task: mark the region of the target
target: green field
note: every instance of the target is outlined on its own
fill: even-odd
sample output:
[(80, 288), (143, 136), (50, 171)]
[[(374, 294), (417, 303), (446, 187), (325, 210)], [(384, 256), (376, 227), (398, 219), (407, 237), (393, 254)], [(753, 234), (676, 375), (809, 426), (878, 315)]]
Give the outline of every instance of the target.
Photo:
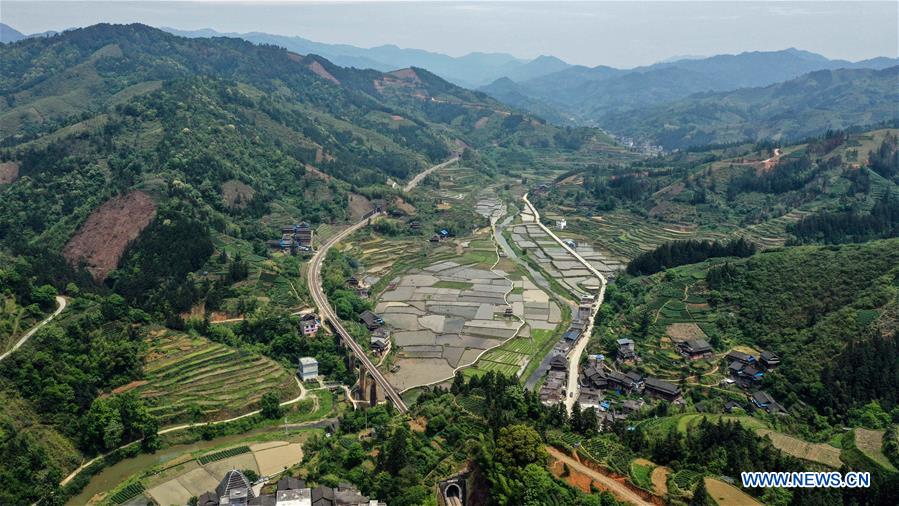
[(298, 390), (291, 373), (276, 362), (257, 354), (236, 349), (201, 338), (169, 331), (160, 330), (151, 333), (146, 368), (146, 384), (136, 384), (136, 389), (149, 405), (151, 412), (159, 418), (161, 425), (195, 421), (207, 421), (226, 418), (257, 409), (259, 400), (265, 392), (276, 392), (283, 400), (297, 395)]

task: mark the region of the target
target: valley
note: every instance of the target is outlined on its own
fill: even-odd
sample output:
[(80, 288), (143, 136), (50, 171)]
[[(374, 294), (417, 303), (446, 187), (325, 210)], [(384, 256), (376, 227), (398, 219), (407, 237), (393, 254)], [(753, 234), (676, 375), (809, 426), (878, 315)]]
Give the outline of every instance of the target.
[[(103, 23), (32, 37), (0, 25), (0, 398), (7, 408), (0, 416), (0, 504), (117, 505), (449, 505), (887, 505), (899, 494), (899, 140), (895, 58), (833, 59), (794, 49), (678, 59), (629, 69), (577, 66), (547, 55), (528, 60), (494, 52), (455, 56), (391, 46), (363, 48), (258, 32), (228, 33)], [(742, 472), (858, 471), (870, 473), (870, 487), (832, 489), (741, 486)]]

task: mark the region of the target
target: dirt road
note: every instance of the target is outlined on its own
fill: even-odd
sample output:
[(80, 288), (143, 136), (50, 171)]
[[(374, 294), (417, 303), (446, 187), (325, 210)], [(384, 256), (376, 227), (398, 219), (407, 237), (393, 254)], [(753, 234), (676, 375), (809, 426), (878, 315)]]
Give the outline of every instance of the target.
[(459, 160), (458, 155), (442, 163), (429, 168), (414, 176), (412, 180), (403, 188), (404, 192), (409, 192), (413, 190), (425, 177), (431, 173), (436, 170), (444, 167)]
[(604, 475), (589, 467), (582, 464), (573, 458), (552, 447), (547, 446), (546, 448), (551, 457), (564, 463), (578, 472), (588, 476), (600, 484), (610, 492), (618, 499), (639, 506), (654, 506), (651, 502), (645, 500), (640, 495), (633, 491), (624, 484), (610, 477)]

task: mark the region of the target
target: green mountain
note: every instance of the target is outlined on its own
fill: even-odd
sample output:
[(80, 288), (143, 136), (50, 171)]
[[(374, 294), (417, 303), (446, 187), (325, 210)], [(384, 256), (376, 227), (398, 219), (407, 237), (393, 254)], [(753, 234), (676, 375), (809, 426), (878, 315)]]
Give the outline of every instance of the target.
[(796, 140), (832, 129), (846, 128), (855, 125), (870, 125), (899, 118), (896, 104), (899, 99), (899, 65), (881, 70), (858, 69), (850, 70), (827, 70), (814, 72), (793, 80), (762, 88), (750, 88), (727, 92), (700, 94), (667, 104), (608, 115), (604, 120), (618, 134), (649, 140), (670, 149), (709, 144), (738, 142), (743, 140), (778, 139)]
[[(732, 138), (744, 127), (744, 116), (733, 117), (730, 101), (754, 101), (749, 107), (761, 106), (758, 88), (782, 83), (785, 87), (771, 93), (789, 94), (791, 86), (783, 81), (821, 80), (822, 74), (806, 74), (824, 70), (836, 71), (834, 80), (869, 79), (864, 73), (843, 73), (841, 69), (863, 69), (884, 70), (896, 65), (897, 59), (878, 58), (856, 62), (829, 59), (811, 52), (790, 49), (782, 51), (746, 53), (680, 60), (627, 70), (601, 66), (593, 68), (573, 66), (558, 72), (519, 82), (497, 81), (480, 89), (490, 95), (513, 106), (541, 114), (554, 121), (599, 126), (616, 134), (635, 137), (640, 141), (657, 142), (670, 148), (716, 141), (707, 139), (721, 130), (720, 138)], [(669, 138), (661, 133), (673, 130), (675, 138), (682, 126), (678, 120), (690, 121), (677, 115), (691, 103), (696, 104), (697, 121), (710, 122), (696, 132), (697, 138), (680, 141)], [(877, 107), (894, 96), (861, 86), (857, 92), (861, 95), (869, 92), (854, 105), (858, 112), (877, 116)], [(824, 131), (818, 125), (807, 129), (784, 123), (764, 131), (761, 135), (799, 137)], [(797, 103), (795, 110), (806, 114), (806, 121), (818, 124), (829, 120), (822, 110), (840, 109), (841, 105), (829, 106), (823, 101), (810, 108)], [(844, 122), (834, 122), (833, 129), (848, 125)], [(792, 108), (785, 117), (793, 117)], [(723, 103), (716, 108), (715, 100)], [(826, 86), (819, 81), (814, 86)], [(860, 123), (868, 123), (863, 116)]]
[(272, 44), (303, 54), (318, 54), (341, 66), (372, 69), (387, 71), (414, 66), (426, 69), (453, 83), (471, 88), (478, 87), (504, 76), (517, 81), (529, 79), (566, 69), (570, 65), (553, 56), (540, 56), (532, 60), (521, 59), (505, 53), (471, 53), (457, 58), (439, 53), (391, 45), (363, 48), (345, 44), (329, 44), (312, 41), (301, 37), (277, 35), (259, 32), (241, 33), (222, 33), (209, 29), (187, 31), (163, 27), (163, 30), (183, 37), (226, 37), (239, 38), (258, 44)]

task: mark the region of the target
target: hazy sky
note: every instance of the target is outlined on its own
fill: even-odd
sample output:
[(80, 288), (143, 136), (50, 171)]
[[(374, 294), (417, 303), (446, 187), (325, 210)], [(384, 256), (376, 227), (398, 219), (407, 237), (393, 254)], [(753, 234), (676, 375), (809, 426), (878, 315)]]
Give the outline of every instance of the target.
[(224, 32), (258, 31), (286, 35), (296, 35), (320, 42), (343, 43), (366, 47), (387, 44), (431, 50), (457, 56), (472, 52), (506, 52), (526, 59), (547, 53), (577, 64), (628, 67), (656, 62), (673, 56), (704, 55), (797, 47), (835, 58), (856, 60), (879, 56), (899, 56), (899, 2), (736, 2), (732, 1), (698, 2), (439, 2), (301, 2), (203, 1), (199, 2), (149, 1), (138, 2), (24, 1), (0, 0), (0, 20), (27, 34), (104, 22), (134, 22), (185, 29), (211, 28)]

